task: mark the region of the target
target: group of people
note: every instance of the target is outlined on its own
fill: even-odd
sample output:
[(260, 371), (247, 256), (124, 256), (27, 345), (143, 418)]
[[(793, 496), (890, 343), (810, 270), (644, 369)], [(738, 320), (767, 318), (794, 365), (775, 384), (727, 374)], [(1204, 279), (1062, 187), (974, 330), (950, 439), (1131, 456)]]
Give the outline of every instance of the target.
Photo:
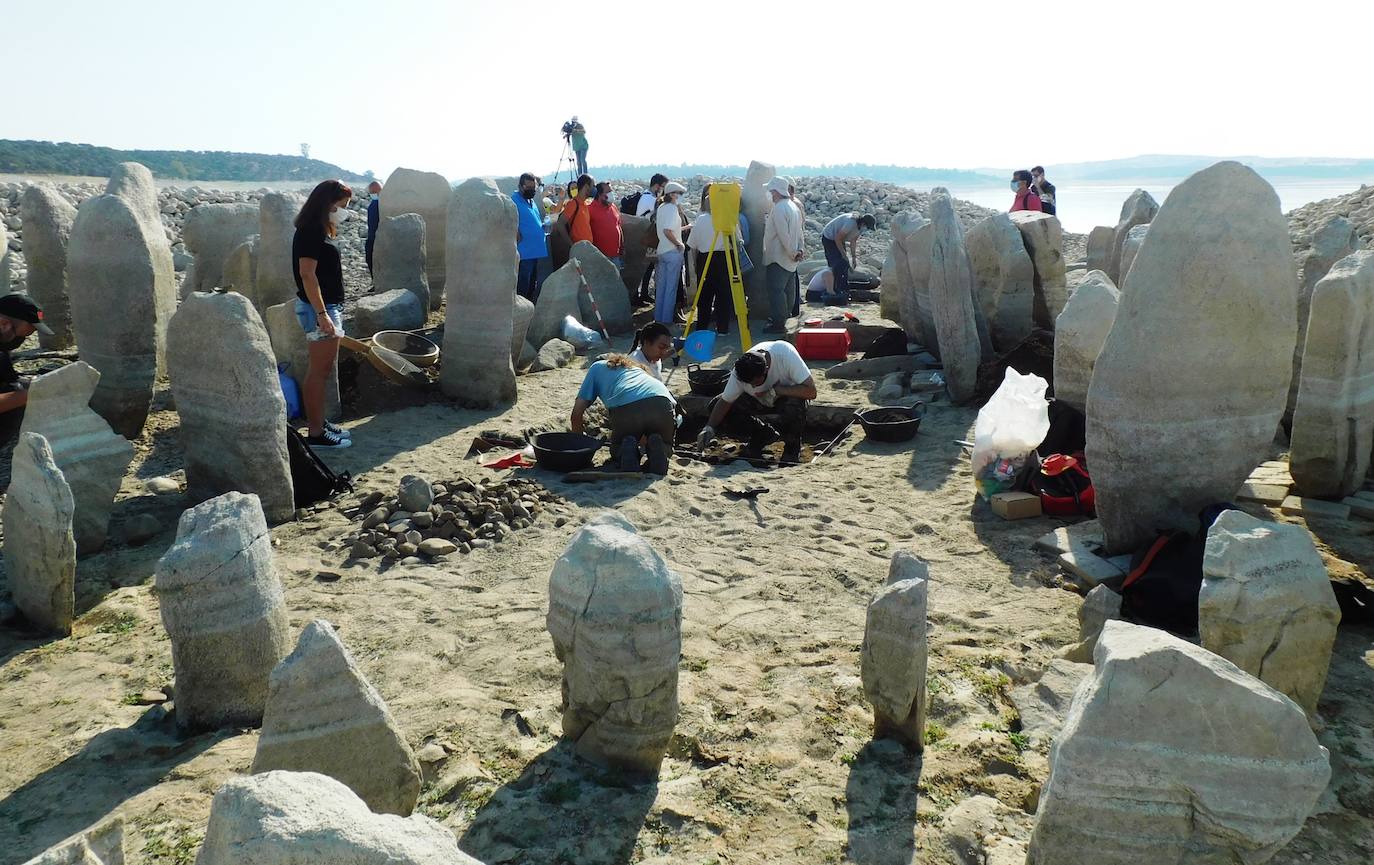
[(1055, 186), (1044, 178), (1045, 170), (1042, 166), (1036, 166), (1028, 171), (1024, 170), (1014, 171), (1010, 186), (1015, 196), (1009, 212), (1024, 211), (1035, 211), (1053, 215), (1057, 214)]

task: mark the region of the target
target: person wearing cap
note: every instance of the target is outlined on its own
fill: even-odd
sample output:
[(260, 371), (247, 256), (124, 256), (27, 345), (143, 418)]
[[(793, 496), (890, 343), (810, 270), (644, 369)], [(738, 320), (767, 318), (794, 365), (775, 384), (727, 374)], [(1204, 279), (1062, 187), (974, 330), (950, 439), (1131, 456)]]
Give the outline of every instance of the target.
[(655, 297), (654, 320), (666, 324), (674, 324), (678, 292), (684, 260), (686, 246), (682, 236), (684, 221), (679, 204), (680, 199), (686, 192), (686, 188), (678, 182), (669, 182), (664, 186), (663, 199), (654, 213), (654, 220), (658, 241), (656, 249), (657, 257), (655, 268)]
[[(873, 215), (850, 212), (835, 216), (822, 230), (822, 242), (827, 262), (834, 276), (835, 296), (825, 301), (844, 305), (848, 304), (848, 277), (851, 267), (857, 268), (857, 243), (862, 234), (876, 229), (876, 220)], [(844, 254), (848, 245), (848, 257)]]
[(765, 284), (770, 317), (764, 328), (764, 334), (780, 334), (785, 332), (786, 321), (791, 304), (789, 293), (792, 288), (793, 277), (803, 256), (803, 237), (800, 213), (790, 199), (788, 181), (782, 177), (774, 177), (767, 186), (773, 205), (765, 220), (763, 247), (765, 268)]
[(27, 399), (28, 380), (16, 372), (8, 354), (19, 347), (34, 331), (50, 336), (53, 332), (44, 322), (42, 308), (26, 294), (17, 292), (0, 297), (0, 443), (3, 480), (0, 489), (8, 485), (9, 454), (18, 435)]
[[(804, 238), (805, 221), (806, 211), (803, 202), (796, 192), (795, 180), (788, 178), (788, 191), (789, 199), (798, 210), (799, 221), (803, 229)], [(800, 314), (801, 294), (800, 279), (798, 274), (794, 272), (793, 277), (793, 291), (794, 297), (791, 312), (792, 317), (798, 317)], [(804, 247), (799, 245), (798, 252), (804, 254)]]

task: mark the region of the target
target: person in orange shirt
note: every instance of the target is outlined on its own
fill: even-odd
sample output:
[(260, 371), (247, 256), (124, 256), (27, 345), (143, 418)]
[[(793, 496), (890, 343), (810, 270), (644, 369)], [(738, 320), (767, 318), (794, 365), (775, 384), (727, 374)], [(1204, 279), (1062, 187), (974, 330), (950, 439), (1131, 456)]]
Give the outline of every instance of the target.
[(576, 194), (565, 203), (554, 228), (566, 239), (569, 246), (580, 241), (593, 241), (590, 206), (595, 195), (596, 183), (590, 175), (582, 174), (577, 181)]

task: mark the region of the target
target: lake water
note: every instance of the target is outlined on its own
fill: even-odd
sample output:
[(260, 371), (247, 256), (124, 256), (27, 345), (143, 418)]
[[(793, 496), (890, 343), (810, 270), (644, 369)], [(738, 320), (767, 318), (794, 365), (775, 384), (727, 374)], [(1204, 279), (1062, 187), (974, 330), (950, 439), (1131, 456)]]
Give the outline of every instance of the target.
[[(1136, 188), (1144, 188), (1162, 204), (1172, 187), (1185, 178), (1162, 183), (1157, 179), (1138, 183), (1124, 182), (1097, 183), (1068, 181), (1056, 185), (1058, 216), (1066, 231), (1085, 235), (1096, 225), (1116, 226), (1123, 202)], [(1284, 181), (1273, 182), (1284, 213), (1311, 202), (1349, 193), (1360, 188), (1360, 181)], [(954, 197), (999, 210), (1006, 210), (1010, 205), (1013, 197), (1009, 187), (979, 186), (965, 189), (952, 184), (949, 188)], [(914, 188), (929, 189), (919, 184), (905, 184)]]

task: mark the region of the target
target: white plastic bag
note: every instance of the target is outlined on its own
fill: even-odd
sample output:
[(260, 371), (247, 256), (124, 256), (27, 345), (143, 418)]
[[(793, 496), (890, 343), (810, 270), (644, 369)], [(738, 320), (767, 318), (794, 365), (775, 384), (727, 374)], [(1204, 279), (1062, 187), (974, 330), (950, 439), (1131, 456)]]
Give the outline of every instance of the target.
[(561, 331), (563, 339), (570, 343), (577, 349), (586, 349), (601, 343), (603, 339), (598, 332), (583, 325), (573, 316), (569, 313), (563, 320)]
[(1048, 384), (1043, 378), (1032, 374), (1024, 375), (1008, 367), (1002, 384), (978, 414), (975, 427), (972, 466), (977, 493), (985, 499), (995, 493), (1009, 489), (1028, 456), (1044, 439), (1049, 430), (1048, 403), (1045, 397)]

